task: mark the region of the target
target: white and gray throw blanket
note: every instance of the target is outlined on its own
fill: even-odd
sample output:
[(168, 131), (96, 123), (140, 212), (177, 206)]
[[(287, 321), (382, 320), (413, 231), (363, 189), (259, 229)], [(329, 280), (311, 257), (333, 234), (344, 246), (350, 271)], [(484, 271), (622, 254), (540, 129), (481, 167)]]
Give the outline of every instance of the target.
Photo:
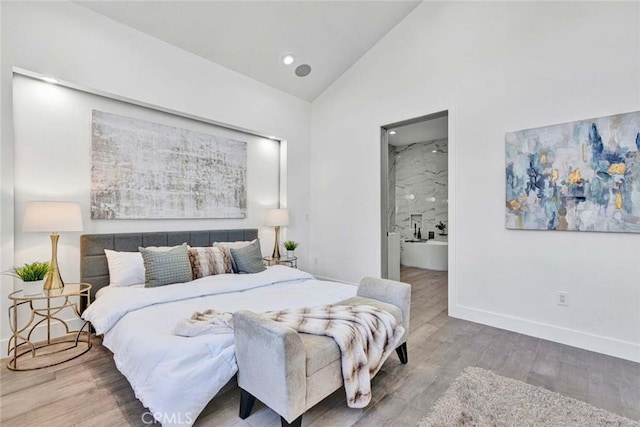
[[(333, 337), (341, 351), (342, 371), (348, 406), (354, 408), (363, 408), (371, 401), (371, 380), (382, 366), (384, 362), (397, 346), (404, 333), (404, 329), (389, 312), (370, 306), (364, 305), (328, 305), (315, 307), (283, 310), (263, 313), (264, 316), (292, 328), (298, 332)], [(211, 309), (201, 313), (197, 312), (189, 319), (184, 319), (179, 322), (174, 332), (182, 336), (195, 336), (210, 333), (232, 333), (231, 313), (221, 313)]]
[(175, 335), (187, 337), (191, 337), (209, 334), (233, 334), (232, 317), (232, 313), (226, 312), (219, 312), (212, 309), (208, 309), (201, 313), (199, 312), (194, 313), (189, 319), (183, 319), (179, 321), (174, 330)]

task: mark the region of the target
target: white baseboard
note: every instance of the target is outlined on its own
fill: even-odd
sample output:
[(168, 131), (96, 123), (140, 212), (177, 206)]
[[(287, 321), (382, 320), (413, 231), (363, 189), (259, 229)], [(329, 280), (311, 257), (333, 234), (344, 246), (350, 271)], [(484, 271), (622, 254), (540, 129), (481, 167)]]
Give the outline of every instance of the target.
[(457, 305), (449, 315), (453, 317), (478, 323), (535, 337), (616, 357), (640, 363), (640, 344), (615, 339), (571, 329), (488, 311), (465, 306)]
[[(46, 340), (46, 324), (43, 323), (36, 328), (31, 337), (32, 342), (38, 342)], [(65, 334), (66, 331), (63, 325), (56, 321), (52, 321), (51, 326), (51, 338), (59, 337)], [(68, 325), (70, 330), (78, 330), (84, 324), (84, 320), (76, 318), (71, 319), (64, 319)], [(10, 337), (8, 337), (0, 340), (0, 358), (5, 358), (8, 356), (7, 352), (7, 348)]]

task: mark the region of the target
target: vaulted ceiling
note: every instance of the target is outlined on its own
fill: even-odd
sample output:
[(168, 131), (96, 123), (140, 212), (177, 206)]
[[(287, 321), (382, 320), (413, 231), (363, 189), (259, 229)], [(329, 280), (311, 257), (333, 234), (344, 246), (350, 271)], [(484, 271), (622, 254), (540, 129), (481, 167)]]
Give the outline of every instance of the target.
[[(419, 1), (175, 1), (78, 1), (82, 6), (181, 48), (305, 100), (313, 101), (365, 53), (418, 5)], [(298, 77), (294, 71), (301, 64), (310, 64), (312, 71), (307, 77)], [(295, 62), (287, 66), (281, 62), (282, 56), (288, 53), (295, 55)]]

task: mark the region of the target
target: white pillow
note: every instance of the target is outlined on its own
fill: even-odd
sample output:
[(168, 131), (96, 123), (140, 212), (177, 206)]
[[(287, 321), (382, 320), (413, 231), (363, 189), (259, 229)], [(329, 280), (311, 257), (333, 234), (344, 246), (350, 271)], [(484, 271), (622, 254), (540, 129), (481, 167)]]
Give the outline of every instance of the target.
[(224, 242), (214, 242), (212, 246), (225, 247), (232, 248), (236, 248), (236, 249), (245, 247), (251, 244), (257, 240), (258, 239), (255, 239), (251, 241), (246, 241)]
[[(182, 245), (179, 245), (175, 246), (151, 246), (145, 247), (145, 249), (154, 251), (159, 252), (167, 252), (173, 249), (181, 246)], [(191, 248), (189, 247), (191, 246), (187, 245), (187, 249)]]
[(110, 286), (122, 287), (141, 284), (145, 284), (145, 270), (142, 256), (140, 252), (119, 252), (106, 249), (104, 251), (107, 258), (110, 278)]

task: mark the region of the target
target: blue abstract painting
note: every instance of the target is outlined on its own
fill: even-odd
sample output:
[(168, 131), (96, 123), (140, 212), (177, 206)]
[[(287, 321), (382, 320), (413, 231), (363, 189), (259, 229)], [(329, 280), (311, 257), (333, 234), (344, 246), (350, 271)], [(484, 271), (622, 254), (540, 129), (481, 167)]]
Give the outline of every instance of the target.
[(640, 112), (635, 112), (508, 133), (505, 137), (506, 145), (506, 228), (513, 229), (619, 232), (640, 233)]

